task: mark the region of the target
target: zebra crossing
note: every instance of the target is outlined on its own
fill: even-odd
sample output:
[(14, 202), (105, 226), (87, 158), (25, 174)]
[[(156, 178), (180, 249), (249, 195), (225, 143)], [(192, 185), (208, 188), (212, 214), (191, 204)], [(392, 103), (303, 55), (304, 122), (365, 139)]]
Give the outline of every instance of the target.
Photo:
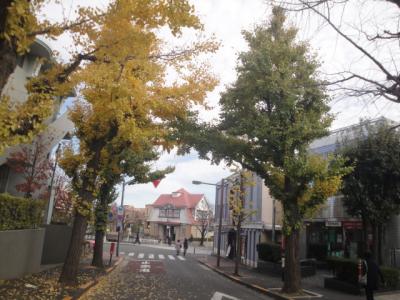
[[(142, 253), (128, 252), (127, 255), (131, 258), (143, 259), (156, 260), (154, 259), (163, 260), (170, 260), (174, 261), (177, 259), (181, 261), (185, 261), (186, 259), (185, 257), (181, 256), (168, 255), (166, 256), (163, 254), (154, 254), (150, 253), (148, 254)], [(124, 252), (120, 252), (120, 255), (126, 255), (126, 253)]]

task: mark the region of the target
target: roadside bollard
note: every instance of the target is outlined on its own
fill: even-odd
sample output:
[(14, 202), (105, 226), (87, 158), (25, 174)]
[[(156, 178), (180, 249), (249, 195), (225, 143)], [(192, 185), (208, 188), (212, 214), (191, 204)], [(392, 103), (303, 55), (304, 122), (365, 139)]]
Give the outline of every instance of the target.
[(115, 249), (115, 242), (112, 242), (110, 246), (110, 253), (109, 266), (111, 266), (112, 257)]

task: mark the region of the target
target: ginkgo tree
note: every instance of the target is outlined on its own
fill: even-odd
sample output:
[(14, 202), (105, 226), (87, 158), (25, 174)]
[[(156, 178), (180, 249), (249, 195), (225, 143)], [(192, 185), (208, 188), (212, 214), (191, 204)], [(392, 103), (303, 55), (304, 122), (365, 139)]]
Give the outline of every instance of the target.
[(110, 152), (99, 174), (99, 180), (100, 182), (98, 196), (95, 202), (95, 214), (94, 218), (95, 232), (95, 245), (93, 254), (92, 265), (98, 267), (103, 267), (103, 242), (108, 218), (109, 206), (115, 199), (115, 185), (121, 182), (124, 176), (130, 177), (129, 185), (141, 183), (146, 183), (155, 179), (163, 179), (165, 175), (174, 171), (174, 168), (168, 167), (162, 170), (152, 170), (152, 162), (159, 158), (159, 154), (150, 142), (148, 145), (143, 147), (142, 153), (137, 153), (128, 148), (121, 147), (117, 147), (109, 145), (105, 150)]
[[(222, 95), (220, 101), (221, 109), (220, 122), (216, 124), (201, 124), (193, 117), (192, 122), (183, 121), (175, 134), (188, 144), (197, 149), (201, 157), (217, 162), (239, 163), (243, 168), (254, 172), (262, 178), (274, 198), (281, 202), (283, 209), (283, 233), (285, 241), (285, 262), (283, 292), (297, 294), (301, 291), (300, 256), (299, 245), (300, 231), (304, 217), (310, 215), (320, 207), (328, 197), (335, 194), (340, 187), (341, 177), (349, 170), (342, 167), (344, 159), (326, 159), (310, 153), (308, 148), (312, 141), (328, 134), (328, 130), (332, 120), (328, 104), (329, 99), (318, 76), (318, 63), (314, 55), (310, 53), (308, 45), (296, 39), (297, 29), (286, 25), (283, 9), (274, 6), (272, 16), (268, 23), (258, 26), (252, 31), (244, 31), (244, 37), (250, 49), (239, 54), (238, 74), (237, 79)], [(181, 151), (188, 151), (189, 146), (182, 145)]]
[(255, 212), (252, 206), (252, 200), (247, 192), (247, 189), (252, 187), (254, 183), (252, 179), (252, 173), (248, 171), (236, 168), (233, 181), (229, 189), (229, 193), (228, 204), (232, 221), (232, 225), (235, 227), (236, 233), (235, 265), (234, 272), (235, 275), (239, 275), (239, 265), (241, 260), (242, 254), (242, 238), (241, 236), (242, 226), (246, 219), (253, 215)]
[[(70, 80), (80, 86), (79, 94), (81, 98), (70, 111), (70, 117), (76, 126), (75, 134), (79, 142), (78, 146), (69, 148), (64, 152), (61, 164), (67, 174), (71, 177), (75, 203), (75, 214), (73, 231), (71, 241), (60, 279), (63, 283), (75, 283), (81, 251), (81, 246), (89, 217), (93, 208), (93, 202), (98, 196), (102, 170), (112, 153), (106, 149), (120, 147), (129, 149), (139, 156), (148, 151), (148, 144), (168, 150), (175, 146), (175, 140), (170, 139), (171, 122), (179, 118), (185, 118), (193, 104), (203, 104), (207, 92), (214, 88), (216, 80), (208, 71), (207, 65), (194, 63), (196, 56), (215, 51), (218, 45), (212, 40), (199, 40), (186, 48), (170, 49), (156, 34), (157, 30), (168, 28), (174, 38), (182, 37), (182, 28), (189, 28), (195, 31), (202, 31), (202, 26), (188, 1), (143, 1), (121, 0), (110, 3), (109, 11), (96, 37), (95, 50), (86, 66), (72, 76)], [(165, 77), (172, 73), (176, 75), (176, 80)]]

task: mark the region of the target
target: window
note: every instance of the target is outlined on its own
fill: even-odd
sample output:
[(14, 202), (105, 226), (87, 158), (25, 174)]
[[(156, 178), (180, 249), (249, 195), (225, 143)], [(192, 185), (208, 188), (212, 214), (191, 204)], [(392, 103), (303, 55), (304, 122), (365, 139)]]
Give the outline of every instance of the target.
[(159, 217), (170, 218), (179, 218), (180, 216), (180, 209), (173, 208), (172, 206), (166, 206), (168, 207), (160, 208), (159, 213)]

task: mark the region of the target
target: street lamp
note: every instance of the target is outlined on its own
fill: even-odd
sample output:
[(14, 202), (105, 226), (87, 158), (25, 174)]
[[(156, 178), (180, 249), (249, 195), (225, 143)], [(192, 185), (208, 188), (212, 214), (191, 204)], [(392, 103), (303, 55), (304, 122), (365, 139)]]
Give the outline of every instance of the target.
[[(121, 223), (121, 225), (118, 231), (117, 238), (117, 244), (116, 255), (118, 258), (119, 254), (120, 234), (121, 230), (122, 232), (122, 236), (123, 238), (124, 226), (124, 211), (123, 213), (123, 217)], [(122, 186), (121, 205), (123, 211), (124, 200), (125, 186), (131, 184), (135, 182), (135, 180), (133, 179), (127, 182), (126, 182), (124, 178), (123, 178), (122, 182)], [(124, 163), (124, 161), (120, 162), (123, 163)], [(117, 225), (118, 227), (118, 224)]]
[(195, 180), (192, 181), (193, 184), (198, 185), (204, 184), (205, 185), (210, 185), (218, 187), (220, 187), (221, 190), (220, 195), (220, 200), (219, 219), (218, 235), (217, 252), (217, 267), (220, 267), (220, 260), (221, 240), (222, 226), (223, 206), (223, 189), (225, 185), (225, 181), (226, 180), (222, 179), (221, 184), (217, 184), (207, 183)]

